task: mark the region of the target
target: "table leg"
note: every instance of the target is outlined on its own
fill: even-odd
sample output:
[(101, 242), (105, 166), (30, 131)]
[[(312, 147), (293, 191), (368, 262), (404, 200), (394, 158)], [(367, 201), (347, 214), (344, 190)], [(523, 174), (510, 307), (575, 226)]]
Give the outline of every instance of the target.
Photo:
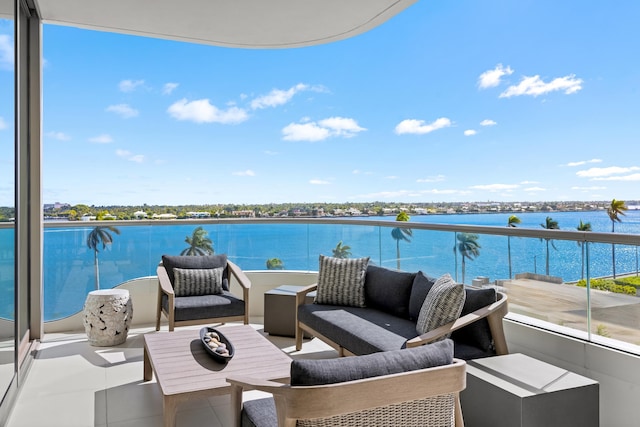
[(153, 373), (152, 372), (152, 368), (147, 349), (146, 345), (145, 343), (143, 354), (143, 377), (144, 381), (148, 381), (152, 380)]
[(163, 416), (164, 420), (163, 423), (164, 427), (175, 427), (176, 422), (177, 402), (173, 397), (169, 396), (163, 396)]

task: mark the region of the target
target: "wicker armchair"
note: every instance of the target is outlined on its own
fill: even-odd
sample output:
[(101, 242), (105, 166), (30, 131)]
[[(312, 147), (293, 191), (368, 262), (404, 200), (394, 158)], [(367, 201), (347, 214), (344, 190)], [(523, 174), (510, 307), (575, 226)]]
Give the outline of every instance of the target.
[[(452, 358), (452, 363), (434, 367), (321, 385), (290, 385), (267, 381), (258, 381), (248, 378), (234, 377), (226, 379), (232, 386), (231, 395), (234, 427), (283, 427), (304, 426), (309, 427), (374, 426), (437, 426), (460, 427), (464, 425), (458, 393), (466, 387), (466, 361)], [(242, 402), (243, 390), (258, 390), (271, 393), (273, 397)], [(390, 352), (371, 355), (334, 359), (351, 363), (363, 358), (389, 356)], [(399, 350), (406, 353), (414, 350)]]

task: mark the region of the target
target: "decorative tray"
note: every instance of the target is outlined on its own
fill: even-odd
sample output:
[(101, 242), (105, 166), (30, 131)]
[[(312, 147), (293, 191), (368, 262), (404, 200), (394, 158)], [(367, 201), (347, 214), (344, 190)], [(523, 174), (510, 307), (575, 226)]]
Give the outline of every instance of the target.
[(227, 363), (234, 355), (234, 348), (230, 341), (220, 332), (217, 329), (209, 327), (200, 328), (200, 339), (206, 351), (211, 355), (213, 359), (221, 363)]

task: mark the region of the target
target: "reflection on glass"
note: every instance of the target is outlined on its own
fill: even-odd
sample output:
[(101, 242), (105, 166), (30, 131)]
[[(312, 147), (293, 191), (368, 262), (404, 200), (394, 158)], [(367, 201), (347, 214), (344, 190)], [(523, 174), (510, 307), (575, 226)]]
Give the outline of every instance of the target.
[[(14, 303), (15, 287), (15, 270), (14, 266), (15, 256), (14, 225), (15, 208), (14, 185), (14, 98), (14, 65), (13, 61), (14, 27), (10, 12), (3, 9), (0, 12), (0, 95), (0, 162), (0, 396), (4, 394), (10, 383), (15, 373), (14, 359), (15, 343), (14, 337), (15, 311)], [(9, 12), (6, 16), (2, 14)]]

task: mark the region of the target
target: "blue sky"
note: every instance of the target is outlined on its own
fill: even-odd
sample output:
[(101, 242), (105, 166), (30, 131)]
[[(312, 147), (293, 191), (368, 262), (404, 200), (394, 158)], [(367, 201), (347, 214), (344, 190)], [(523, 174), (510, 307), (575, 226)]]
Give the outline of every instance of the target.
[[(640, 55), (640, 5), (636, 2), (494, 1), (421, 1), (378, 28), (351, 39), (314, 47), (282, 50), (241, 50), (107, 33), (50, 25), (44, 25), (43, 186), (45, 203), (60, 202), (106, 205), (316, 202), (366, 202), (537, 201), (639, 199), (638, 185), (640, 181)], [(0, 25), (0, 85), (10, 89), (11, 27), (5, 22)], [(4, 97), (0, 109), (0, 140), (3, 147), (12, 141), (12, 103)], [(4, 158), (0, 186), (6, 189), (11, 178)], [(0, 205), (12, 204), (7, 191), (0, 191)]]

